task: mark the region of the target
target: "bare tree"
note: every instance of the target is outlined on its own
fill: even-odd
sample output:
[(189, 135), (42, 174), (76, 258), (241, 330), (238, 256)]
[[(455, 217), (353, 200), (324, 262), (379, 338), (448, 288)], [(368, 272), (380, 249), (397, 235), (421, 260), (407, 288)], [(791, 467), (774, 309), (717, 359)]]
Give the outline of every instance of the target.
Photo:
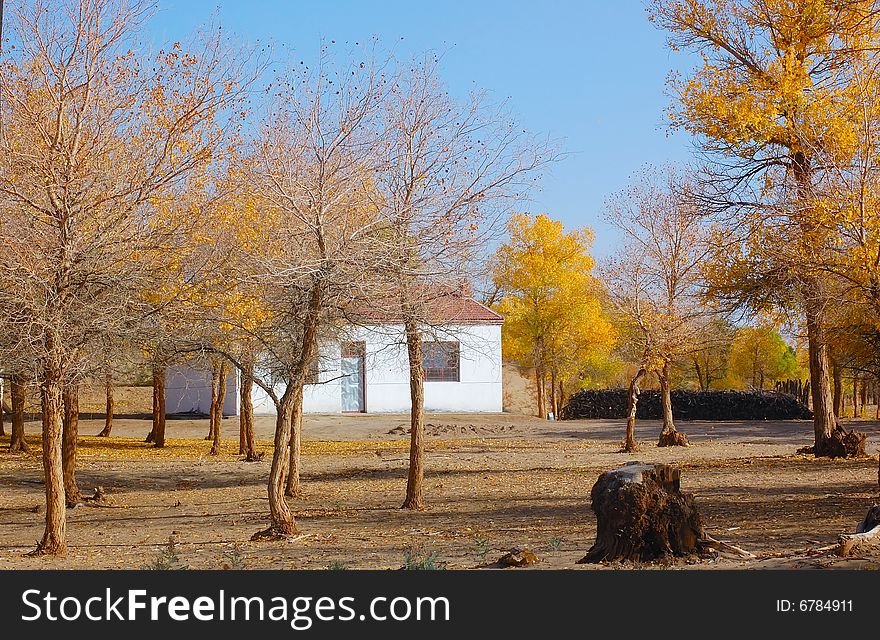
[(96, 361), (105, 336), (132, 336), (152, 308), (141, 294), (166, 276), (160, 257), (166, 255), (172, 231), (153, 206), (155, 199), (170, 198), (179, 183), (207, 166), (235, 122), (230, 115), (244, 97), (245, 86), (238, 82), (250, 58), (227, 55), (216, 32), (193, 44), (192, 52), (177, 43), (146, 62), (136, 56), (136, 35), (155, 7), (147, 0), (32, 0), (14, 4), (6, 17), (13, 44), (0, 71), (3, 129), (0, 133), (0, 238), (3, 287), (18, 294), (0, 301), (3, 330), (13, 337), (9, 360), (23, 371), (33, 370), (40, 384), (43, 403), (43, 459), (46, 493), (46, 528), (35, 554), (61, 554), (67, 549), (62, 445), (64, 384), (79, 381)]
[(11, 431), (10, 452), (29, 452), (30, 450), (25, 438), (25, 405), (27, 389), (27, 380), (22, 374), (18, 373), (10, 376)]
[(285, 536), (296, 531), (294, 517), (284, 498), (286, 474), (290, 471), (290, 449), (295, 405), (301, 401), (303, 385), (317, 353), (318, 339), (338, 324), (342, 311), (354, 299), (365, 299), (366, 280), (374, 273), (371, 237), (379, 227), (379, 215), (369, 198), (379, 146), (379, 113), (387, 83), (369, 51), (343, 65), (334, 65), (325, 47), (317, 70), (292, 68), (285, 79), (274, 87), (272, 103), (241, 174), (262, 212), (260, 237), (265, 240), (242, 260), (240, 279), (258, 289), (261, 307), (269, 311), (263, 323), (238, 323), (237, 329), (248, 335), (258, 345), (253, 378), (276, 406), (274, 449), (268, 485), (271, 526), (254, 538)]
[(685, 175), (670, 169), (662, 172), (649, 168), (636, 176), (631, 186), (611, 197), (607, 205), (606, 219), (624, 235), (623, 249), (606, 265), (605, 276), (612, 303), (629, 325), (630, 350), (638, 360), (639, 373), (630, 385), (630, 416), (634, 421), (639, 379), (647, 372), (653, 372), (659, 381), (663, 414), (663, 425), (658, 446), (687, 445), (687, 437), (676, 430), (672, 411), (670, 375), (672, 364), (695, 349), (705, 320), (711, 313), (700, 299), (702, 268), (709, 251), (704, 220), (694, 208), (688, 194), (689, 184)]
[(383, 311), (393, 307), (395, 319), (403, 325), (402, 339), (407, 349), (410, 376), (411, 426), (410, 465), (403, 509), (424, 509), (424, 397), (423, 340), (441, 333), (448, 318), (438, 317), (438, 311), (455, 299), (455, 290), (468, 280), (471, 271), (492, 238), (501, 230), (508, 209), (534, 186), (538, 171), (557, 156), (553, 146), (524, 132), (504, 109), (491, 106), (483, 94), (473, 93), (463, 104), (453, 100), (439, 78), (436, 57), (430, 54), (407, 65), (408, 70), (396, 77), (384, 101), (384, 133), (385, 149), (381, 171), (376, 175), (378, 201), (386, 231), (382, 249), (387, 295), (381, 296)]

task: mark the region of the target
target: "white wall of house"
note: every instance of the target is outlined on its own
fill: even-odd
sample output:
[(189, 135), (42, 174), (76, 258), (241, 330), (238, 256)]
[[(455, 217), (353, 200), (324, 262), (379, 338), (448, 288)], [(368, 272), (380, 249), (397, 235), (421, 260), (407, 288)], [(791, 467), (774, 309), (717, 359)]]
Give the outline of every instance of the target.
[[(468, 324), (446, 326), (434, 332), (424, 340), (459, 341), (460, 381), (425, 381), (425, 408), (429, 411), (470, 412), (502, 412), (501, 324)], [(409, 373), (404, 331), (402, 324), (356, 328), (347, 339), (351, 341), (364, 341), (366, 350), (365, 365), (366, 373), (366, 411), (370, 413), (404, 413), (410, 410)], [(304, 390), (304, 411), (308, 413), (337, 413), (342, 411), (342, 375), (339, 343), (324, 343), (319, 346), (319, 384), (307, 385)], [(276, 409), (263, 390), (255, 386), (253, 394), (255, 414), (274, 415)]]
[[(194, 413), (203, 414), (208, 414), (210, 409), (212, 372), (208, 369), (194, 367), (188, 364), (180, 364), (168, 368), (166, 375), (166, 414)], [(238, 414), (238, 376), (234, 372), (228, 375), (223, 410), (223, 416), (233, 416)]]

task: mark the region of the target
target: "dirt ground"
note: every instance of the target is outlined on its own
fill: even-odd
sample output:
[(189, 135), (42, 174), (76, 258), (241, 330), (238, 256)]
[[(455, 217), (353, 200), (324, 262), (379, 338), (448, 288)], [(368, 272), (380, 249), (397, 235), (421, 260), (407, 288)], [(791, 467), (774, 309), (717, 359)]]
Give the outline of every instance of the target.
[[(104, 486), (111, 503), (105, 506), (81, 506), (68, 513), (68, 556), (54, 560), (25, 557), (41, 535), (43, 526), (41, 466), (39, 457), (6, 453), (4, 437), (0, 465), (0, 568), (142, 568), (168, 557), (168, 539), (174, 537), (176, 558), (171, 565), (194, 568), (400, 568), (408, 554), (416, 558), (432, 557), (449, 568), (475, 568), (493, 561), (515, 546), (531, 548), (542, 560), (535, 568), (592, 568), (575, 564), (595, 539), (595, 519), (589, 507), (589, 492), (599, 473), (631, 460), (680, 464), (683, 489), (694, 493), (709, 534), (754, 553), (754, 561), (727, 557), (676, 562), (674, 568), (805, 567), (880, 567), (880, 555), (843, 560), (814, 551), (835, 542), (839, 533), (852, 532), (878, 496), (877, 457), (879, 422), (859, 421), (858, 428), (869, 433), (869, 459), (820, 461), (794, 452), (811, 441), (811, 422), (680, 423), (693, 444), (689, 448), (661, 449), (654, 446), (659, 424), (648, 420), (636, 429), (643, 451), (633, 455), (618, 453), (623, 433), (622, 421), (545, 422), (512, 414), (476, 415), (435, 414), (428, 416), (427, 511), (416, 513), (399, 510), (404, 495), (407, 460), (407, 416), (357, 415), (306, 416), (304, 423), (303, 474), (305, 497), (292, 501), (301, 535), (282, 542), (249, 542), (250, 536), (267, 525), (266, 481), (273, 419), (258, 417), (257, 432), (266, 461), (243, 463), (237, 455), (238, 418), (224, 419), (224, 453), (208, 456), (207, 420), (171, 420), (168, 427), (169, 447), (159, 451), (142, 442), (150, 423), (142, 418), (117, 419), (111, 440), (90, 437), (101, 429), (103, 420), (82, 420), (78, 479), (85, 494)], [(38, 424), (28, 423), (28, 433), (38, 433)], [(29, 438), (36, 452), (38, 437)]]

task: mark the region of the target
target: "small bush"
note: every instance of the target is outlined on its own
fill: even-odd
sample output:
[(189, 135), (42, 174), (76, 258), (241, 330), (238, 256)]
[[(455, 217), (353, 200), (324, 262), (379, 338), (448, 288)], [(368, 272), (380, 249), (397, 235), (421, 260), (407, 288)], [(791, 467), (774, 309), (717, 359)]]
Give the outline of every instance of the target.
[(488, 538), (476, 538), (475, 541), (476, 552), (478, 556), (484, 563), (491, 548)]
[(235, 544), (232, 549), (224, 551), (223, 554), (226, 560), (223, 566), (223, 570), (241, 570), (245, 568), (244, 558), (241, 552), (239, 545)]
[(145, 570), (173, 570), (181, 568), (178, 554), (176, 548), (176, 541), (172, 535), (167, 544), (158, 554), (155, 560), (151, 563), (144, 566)]
[(446, 568), (444, 563), (438, 562), (438, 554), (435, 550), (425, 554), (417, 549), (411, 549), (406, 552), (403, 570), (442, 570)]

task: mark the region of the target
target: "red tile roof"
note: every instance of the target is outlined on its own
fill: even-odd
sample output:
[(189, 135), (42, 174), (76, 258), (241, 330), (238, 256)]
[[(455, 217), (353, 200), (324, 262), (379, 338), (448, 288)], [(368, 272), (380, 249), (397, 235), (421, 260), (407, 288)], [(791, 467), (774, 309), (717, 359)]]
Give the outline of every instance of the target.
[[(499, 325), (503, 323), (504, 317), (460, 291), (450, 292), (446, 290), (433, 295), (427, 295), (419, 303), (421, 307), (419, 315), (429, 324), (488, 324)], [(368, 308), (359, 310), (354, 315), (360, 320), (368, 324), (393, 324), (402, 322), (402, 315), (397, 305), (390, 301), (388, 304), (371, 304)]]

